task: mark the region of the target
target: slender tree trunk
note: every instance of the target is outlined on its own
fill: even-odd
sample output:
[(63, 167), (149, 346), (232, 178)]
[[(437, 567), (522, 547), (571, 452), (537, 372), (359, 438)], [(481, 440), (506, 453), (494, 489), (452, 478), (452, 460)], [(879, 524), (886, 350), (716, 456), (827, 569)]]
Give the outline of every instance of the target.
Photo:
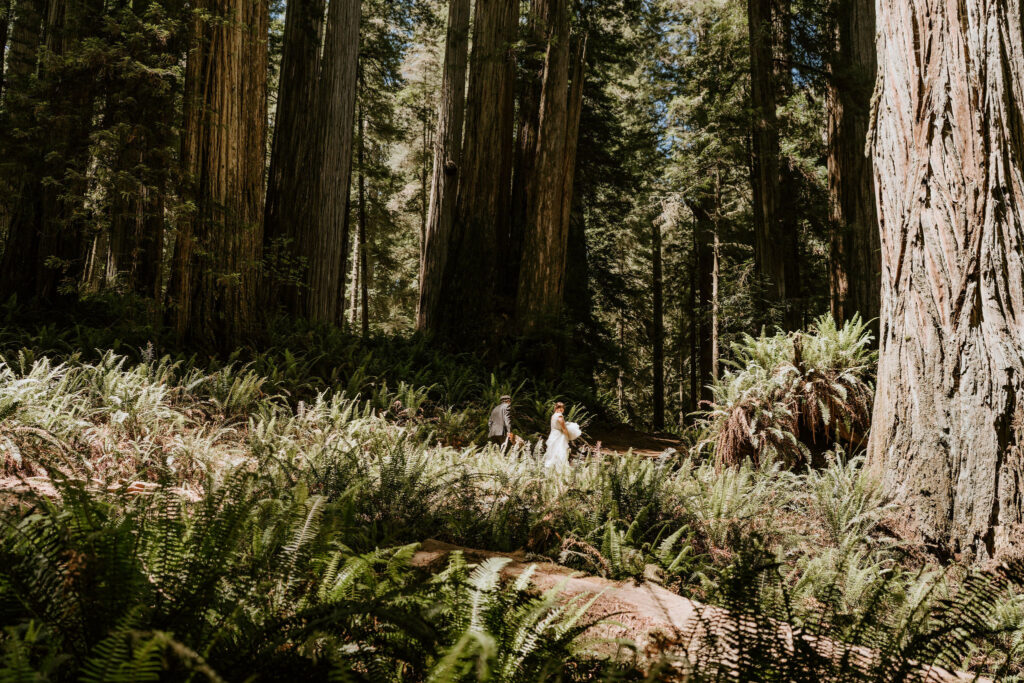
[(778, 85), (774, 67), (775, 39), (773, 8), (776, 0), (747, 0), (750, 49), (752, 125), (752, 181), (755, 239), (755, 259), (758, 272), (764, 282), (766, 294), (769, 300), (783, 307), (786, 325), (791, 326), (797, 313), (789, 300), (796, 294), (792, 291), (787, 291), (787, 287), (799, 286), (793, 272), (786, 272), (797, 265), (790, 252), (795, 235), (787, 235), (783, 220), (781, 185), (780, 140), (776, 109)]
[(301, 229), (312, 221), (310, 210), (313, 183), (312, 176), (318, 173), (321, 141), (310, 134), (315, 124), (317, 101), (317, 82), (320, 66), (320, 52), (323, 39), (325, 0), (291, 0), (287, 3), (278, 94), (271, 154), (268, 171), (265, 214), (264, 255), (266, 266), (264, 289), (268, 303), (285, 307), (297, 313), (301, 296), (301, 287), (308, 275), (305, 271), (308, 265), (297, 250), (297, 243)]
[(713, 261), (711, 275), (711, 322), (710, 327), (711, 365), (711, 380), (715, 383), (719, 378), (719, 361), (720, 357), (719, 340), (719, 255), (720, 248), (718, 225), (716, 219), (714, 227), (712, 254)]
[(518, 318), (528, 330), (548, 324), (559, 315), (563, 301), (565, 258), (568, 241), (568, 224), (563, 222), (563, 207), (565, 184), (566, 145), (568, 130), (568, 86), (570, 53), (568, 0), (550, 0), (547, 26), (547, 49), (540, 103), (536, 160), (530, 193), (523, 253), (527, 256), (521, 264), (517, 304)]
[(715, 197), (710, 193), (702, 193), (698, 198), (687, 202), (695, 221), (694, 233), (697, 267), (697, 305), (694, 314), (698, 321), (699, 357), (699, 388), (700, 400), (705, 401), (711, 400), (710, 387), (715, 376), (717, 361), (717, 339), (714, 313), (716, 276), (715, 269)]
[(352, 250), (352, 258), (351, 287), (349, 291), (349, 323), (352, 330), (356, 329), (358, 323), (359, 315), (360, 271), (360, 261), (359, 256), (361, 252), (359, 242), (358, 229), (354, 235)]
[(700, 379), (699, 375), (700, 357), (700, 303), (699, 290), (700, 286), (701, 250), (699, 235), (699, 224), (695, 213), (693, 213), (692, 230), (692, 242), (691, 249), (692, 255), (690, 267), (690, 316), (689, 335), (690, 357), (689, 367), (690, 373), (690, 404), (693, 410), (700, 409)]
[(365, 175), (365, 122), (361, 103), (358, 110), (358, 139), (359, 143), (358, 154), (358, 209), (359, 213), (358, 224), (359, 267), (362, 317), (361, 315), (361, 331), (364, 338), (369, 336), (368, 282), (367, 251), (367, 221)]
[(900, 0), (879, 0), (877, 60), (885, 66), (878, 85), (871, 139), (881, 236), (882, 285), (881, 342), (877, 394), (869, 446), (869, 462), (881, 475), (886, 489), (905, 510), (908, 532), (945, 550), (989, 557), (1007, 552), (1024, 537), (1024, 223), (1024, 25), (1020, 2), (1008, 0), (921, 1), (909, 6)]
[(652, 426), (657, 432), (664, 429), (665, 398), (664, 379), (665, 370), (664, 327), (662, 229), (660, 218), (652, 221), (652, 298), (653, 318), (652, 333), (653, 413)]
[(7, 53), (7, 45), (11, 22), (13, 5), (13, 0), (0, 0), (0, 99), (2, 99), (4, 86), (5, 76), (4, 60)]
[(616, 401), (619, 414), (623, 415), (624, 397), (624, 377), (623, 364), (625, 360), (624, 318), (621, 309), (617, 317), (617, 337), (621, 361), (618, 364), (616, 378)]
[(513, 90), (515, 65), (512, 52), (519, 12), (518, 0), (477, 0), (474, 22), (474, 35), (468, 90), (462, 173), (459, 184), (457, 218), (454, 224), (441, 297), (444, 302), (439, 327), (446, 337), (463, 345), (491, 339), (498, 331), (497, 310), (499, 261), (509, 255), (499, 250), (508, 232), (513, 135)]
[(831, 311), (837, 322), (842, 323), (858, 312), (867, 320), (879, 315), (881, 274), (879, 235), (871, 162), (866, 153), (870, 103), (876, 68), (874, 0), (840, 0), (836, 5), (836, 45), (832, 61), (828, 95), (828, 171), (831, 227), (830, 252), (830, 285)]
[(262, 242), (263, 176), (266, 117), (266, 85), (268, 6), (263, 0), (201, 0), (192, 28), (193, 34), (186, 74), (185, 121), (182, 163), (191, 185), (188, 195), (196, 208), (178, 227), (171, 290), (173, 326), (178, 337), (190, 339), (208, 346), (233, 347), (243, 342), (252, 334), (256, 315), (257, 263)]
[(450, 0), (445, 59), (434, 151), (432, 179), (428, 214), (421, 253), (419, 299), (417, 321), (417, 329), (424, 332), (437, 332), (439, 298), (451, 243), (462, 157), (462, 137), (465, 108), (465, 95), (470, 7), (470, 0)]

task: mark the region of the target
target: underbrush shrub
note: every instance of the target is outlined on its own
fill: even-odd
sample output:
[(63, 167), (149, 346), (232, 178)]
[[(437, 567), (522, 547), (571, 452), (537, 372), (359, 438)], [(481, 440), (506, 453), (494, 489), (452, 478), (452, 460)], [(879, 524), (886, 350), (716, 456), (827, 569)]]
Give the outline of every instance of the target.
[(821, 464), (821, 455), (840, 444), (852, 451), (863, 444), (870, 422), (871, 406), (874, 392), (871, 378), (878, 355), (870, 348), (873, 338), (867, 324), (857, 315), (839, 328), (830, 315), (818, 318), (807, 332), (780, 333), (755, 337), (746, 335), (732, 346), (732, 358), (725, 362), (730, 367), (712, 387), (713, 397), (702, 418), (703, 432), (699, 447), (711, 451), (717, 462), (733, 466), (748, 458), (756, 463), (766, 458), (780, 460), (790, 467)]

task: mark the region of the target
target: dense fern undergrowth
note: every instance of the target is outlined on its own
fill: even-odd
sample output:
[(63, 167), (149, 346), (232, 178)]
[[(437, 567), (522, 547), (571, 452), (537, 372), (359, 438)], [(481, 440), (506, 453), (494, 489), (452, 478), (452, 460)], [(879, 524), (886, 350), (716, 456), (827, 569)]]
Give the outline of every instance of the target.
[[(544, 471), (535, 446), (510, 453), (476, 446), (487, 401), (516, 389), (542, 418), (548, 407), (537, 386), (474, 374), (480, 367), (437, 355), (429, 375), (414, 366), (422, 348), (409, 341), (408, 367), (373, 365), (380, 347), (330, 361), (278, 353), (219, 362), (159, 355), (149, 347), (80, 353), (60, 345), (82, 331), (5, 329), (0, 351), (0, 472), (4, 481), (0, 539), (0, 680), (342, 680), (375, 681), (694, 680), (918, 680), (923, 663), (1019, 681), (1024, 653), (1024, 604), (1021, 567), (938, 566), (888, 533), (894, 515), (855, 450), (866, 427), (872, 360), (862, 324), (837, 329), (822, 319), (808, 334), (753, 337), (733, 352), (737, 364), (715, 388), (715, 401), (688, 439), (693, 449), (648, 460), (628, 455), (588, 455), (563, 472)], [(584, 601), (533, 589), (529, 573), (503, 580), (500, 559), (473, 565), (457, 552), (439, 572), (427, 573), (411, 562), (419, 542), (430, 538), (481, 550), (513, 551), (619, 581), (653, 580), (686, 597), (727, 608), (736, 618), (696, 645), (683, 634), (666, 633), (640, 651), (629, 642), (607, 642)], [(869, 648), (827, 661), (816, 650), (780, 644), (780, 621), (802, 633)], [(340, 369), (333, 378), (311, 372), (328, 364)]]

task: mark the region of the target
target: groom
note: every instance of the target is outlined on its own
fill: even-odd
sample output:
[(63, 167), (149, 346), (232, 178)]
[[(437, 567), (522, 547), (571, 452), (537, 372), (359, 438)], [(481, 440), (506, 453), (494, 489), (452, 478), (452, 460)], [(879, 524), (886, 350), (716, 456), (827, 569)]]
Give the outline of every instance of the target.
[(503, 448), (508, 441), (514, 438), (511, 429), (511, 406), (512, 400), (510, 395), (503, 395), (500, 399), (500, 403), (491, 412), (488, 424), (488, 441)]

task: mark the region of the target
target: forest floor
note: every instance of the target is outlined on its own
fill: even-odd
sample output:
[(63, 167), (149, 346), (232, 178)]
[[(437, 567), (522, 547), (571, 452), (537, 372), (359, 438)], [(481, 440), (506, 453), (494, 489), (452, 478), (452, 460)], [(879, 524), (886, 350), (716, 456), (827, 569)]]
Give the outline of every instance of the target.
[(624, 454), (630, 451), (635, 455), (645, 457), (657, 457), (670, 450), (677, 452), (684, 450), (684, 446), (681, 440), (673, 436), (665, 434), (653, 434), (640, 431), (628, 424), (622, 424), (612, 427), (603, 426), (589, 428), (586, 435), (587, 442), (595, 449), (599, 448), (603, 452), (613, 452)]

